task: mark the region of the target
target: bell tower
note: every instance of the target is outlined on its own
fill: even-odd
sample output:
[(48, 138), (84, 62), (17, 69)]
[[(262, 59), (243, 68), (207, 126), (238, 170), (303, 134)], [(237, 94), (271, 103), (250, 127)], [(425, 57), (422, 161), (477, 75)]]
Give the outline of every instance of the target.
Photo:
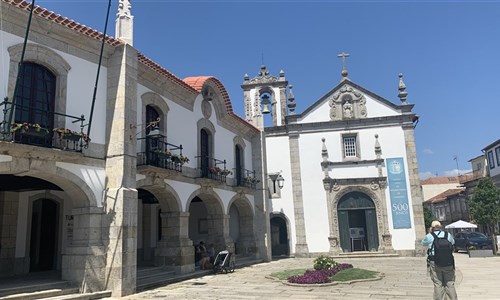
[[(274, 126), (285, 125), (285, 117), (288, 113), (286, 104), (287, 100), (286, 90), (288, 86), (288, 82), (285, 78), (285, 72), (281, 70), (278, 77), (270, 75), (265, 65), (262, 65), (257, 76), (251, 79), (246, 73), (244, 76), (244, 80), (241, 86), (244, 93), (244, 98), (245, 120), (261, 130), (265, 127)], [(264, 120), (272, 117), (272, 124), (270, 120)]]
[(119, 0), (118, 11), (116, 17), (115, 36), (119, 39), (123, 41), (132, 46), (133, 44), (133, 21), (134, 17), (131, 14), (131, 0)]

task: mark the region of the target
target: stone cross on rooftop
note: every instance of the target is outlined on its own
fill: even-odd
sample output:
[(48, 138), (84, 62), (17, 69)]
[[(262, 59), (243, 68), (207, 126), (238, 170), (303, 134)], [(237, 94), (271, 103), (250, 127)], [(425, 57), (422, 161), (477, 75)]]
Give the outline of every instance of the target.
[(350, 54), (343, 52), (342, 53), (337, 55), (337, 57), (342, 57), (342, 71), (341, 73), (343, 77), (341, 81), (347, 79), (348, 71), (346, 69), (346, 58), (350, 56)]

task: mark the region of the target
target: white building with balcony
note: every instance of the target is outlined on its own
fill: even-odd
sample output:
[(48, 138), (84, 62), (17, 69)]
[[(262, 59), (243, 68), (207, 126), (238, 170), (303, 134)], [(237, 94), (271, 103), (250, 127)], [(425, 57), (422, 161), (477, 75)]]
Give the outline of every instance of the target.
[(0, 275), (2, 279), (45, 271), (52, 271), (84, 292), (109, 290), (116, 297), (132, 294), (143, 283), (138, 271), (150, 268), (183, 274), (194, 272), (197, 267), (194, 246), (201, 241), (214, 245), (215, 251), (228, 249), (235, 254), (262, 260), (271, 259), (265, 238), (268, 227), (265, 197), (262, 186), (264, 176), (261, 132), (233, 113), (231, 103), (223, 84), (216, 78), (208, 76), (181, 79), (133, 48), (132, 21), (129, 0), (121, 0), (117, 17), (117, 38), (104, 37), (101, 33), (41, 7), (33, 9), (31, 27), (27, 29), (32, 3), (18, 0), (0, 0), (1, 22), (0, 76), (1, 86), (6, 87), (0, 118)]

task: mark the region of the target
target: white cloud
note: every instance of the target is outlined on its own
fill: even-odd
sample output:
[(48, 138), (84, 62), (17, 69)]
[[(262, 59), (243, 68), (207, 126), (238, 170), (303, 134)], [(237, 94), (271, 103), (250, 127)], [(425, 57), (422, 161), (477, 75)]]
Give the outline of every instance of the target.
[(422, 151), (426, 154), (433, 154), (433, 151), (430, 149), (426, 148)]
[(443, 172), (442, 176), (457, 176), (458, 174), (463, 175), (467, 173), (472, 172), (472, 170), (470, 169), (465, 170), (461, 169), (457, 171), (457, 169), (451, 169), (453, 170), (448, 170)]
[(435, 175), (434, 173), (430, 172), (426, 171), (428, 172), (420, 172), (419, 174), (419, 178), (422, 180), (432, 177), (436, 176)]

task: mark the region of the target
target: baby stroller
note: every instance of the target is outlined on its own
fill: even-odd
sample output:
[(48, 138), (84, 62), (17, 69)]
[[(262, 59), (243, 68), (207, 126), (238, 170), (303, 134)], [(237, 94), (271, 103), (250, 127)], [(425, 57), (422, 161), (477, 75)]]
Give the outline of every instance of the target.
[(216, 257), (213, 264), (213, 269), (215, 274), (220, 273), (225, 273), (225, 274), (234, 272), (235, 266), (235, 262), (234, 255), (228, 251), (224, 250), (219, 252)]

